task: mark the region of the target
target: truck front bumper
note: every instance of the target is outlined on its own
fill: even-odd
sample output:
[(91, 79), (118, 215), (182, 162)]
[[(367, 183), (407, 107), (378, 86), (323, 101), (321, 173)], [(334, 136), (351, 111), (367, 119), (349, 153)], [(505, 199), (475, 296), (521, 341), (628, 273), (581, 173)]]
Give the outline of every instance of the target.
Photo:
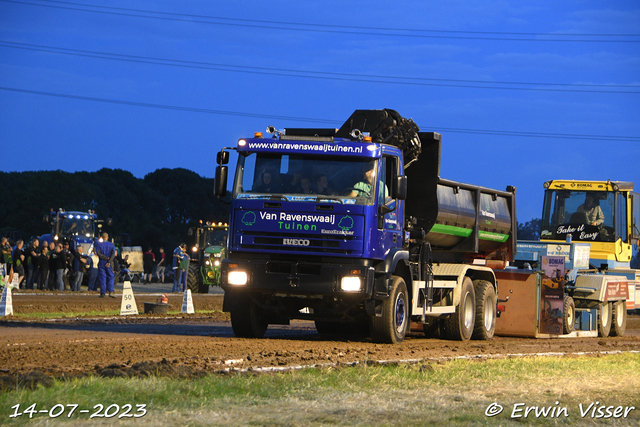
[(373, 287), (374, 275), (374, 270), (366, 260), (361, 262), (312, 262), (292, 260), (283, 261), (279, 260), (245, 259), (239, 260), (224, 259), (222, 263), (220, 285), (226, 290), (245, 289), (249, 292), (281, 293), (296, 295), (316, 295), (320, 296), (341, 294), (356, 295), (371, 295)]

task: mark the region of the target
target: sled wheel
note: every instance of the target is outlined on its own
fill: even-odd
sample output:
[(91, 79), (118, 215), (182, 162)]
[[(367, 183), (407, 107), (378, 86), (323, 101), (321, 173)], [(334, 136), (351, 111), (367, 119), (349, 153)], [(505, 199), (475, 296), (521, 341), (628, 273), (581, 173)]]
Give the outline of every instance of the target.
[(600, 305), (598, 312), (598, 335), (604, 338), (608, 337), (611, 329), (611, 319), (612, 321), (611, 305), (605, 302)]
[(563, 334), (569, 334), (574, 331), (575, 317), (576, 310), (575, 309), (575, 302), (571, 296), (565, 295), (563, 305)]
[(624, 336), (626, 329), (627, 318), (626, 301), (616, 301), (613, 305), (613, 311), (612, 328), (610, 332), (610, 336)]

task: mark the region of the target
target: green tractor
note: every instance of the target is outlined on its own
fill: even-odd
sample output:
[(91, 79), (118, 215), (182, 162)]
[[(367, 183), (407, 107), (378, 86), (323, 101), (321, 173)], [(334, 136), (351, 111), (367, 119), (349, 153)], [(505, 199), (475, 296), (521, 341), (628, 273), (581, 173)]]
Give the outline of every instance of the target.
[(189, 268), (187, 278), (187, 285), (192, 293), (208, 293), (210, 286), (219, 286), (220, 278), (220, 268), (221, 260), (226, 256), (226, 252), (228, 229), (228, 223), (214, 223), (208, 222), (204, 223), (200, 220), (200, 225), (189, 229), (188, 236), (195, 236), (195, 242), (191, 249)]

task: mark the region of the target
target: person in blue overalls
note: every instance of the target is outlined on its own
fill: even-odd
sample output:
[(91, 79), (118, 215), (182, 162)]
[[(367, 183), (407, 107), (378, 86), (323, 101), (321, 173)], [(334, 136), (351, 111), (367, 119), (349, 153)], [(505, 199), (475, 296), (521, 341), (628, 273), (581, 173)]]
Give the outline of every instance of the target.
[(107, 290), (109, 297), (115, 298), (114, 289), (114, 279), (113, 264), (116, 254), (115, 246), (108, 239), (109, 237), (107, 232), (102, 234), (101, 239), (96, 243), (95, 252), (99, 259), (98, 266), (98, 278), (100, 285), (100, 296), (98, 297), (104, 298)]

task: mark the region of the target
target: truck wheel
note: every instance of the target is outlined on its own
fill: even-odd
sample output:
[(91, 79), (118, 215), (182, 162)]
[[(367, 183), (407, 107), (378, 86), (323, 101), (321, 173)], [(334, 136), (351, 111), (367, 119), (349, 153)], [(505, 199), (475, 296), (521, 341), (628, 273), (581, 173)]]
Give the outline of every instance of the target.
[(202, 277), (200, 273), (200, 267), (194, 263), (193, 265), (189, 265), (187, 276), (187, 285), (188, 289), (190, 289), (192, 293), (208, 293), (208, 286), (203, 286), (203, 282)]
[(610, 336), (624, 336), (626, 328), (627, 318), (626, 301), (616, 301), (613, 305), (613, 311), (612, 328), (610, 332)]
[(262, 338), (266, 332), (268, 325), (260, 309), (250, 297), (243, 295), (236, 295), (237, 300), (233, 308), (230, 313), (232, 328), (236, 336), (242, 338)]
[(436, 318), (427, 318), (425, 322), (422, 326), (423, 326), (423, 331), (426, 338), (442, 338), (442, 323), (440, 319)]
[(490, 282), (483, 280), (473, 281), (475, 294), (475, 326), (472, 335), (472, 339), (477, 340), (489, 340), (493, 338), (495, 332), (496, 322), (496, 308), (497, 300), (495, 290), (493, 286)]
[(610, 332), (612, 316), (611, 311), (611, 305), (605, 302), (600, 305), (598, 312), (598, 335), (604, 338), (608, 337)]
[(326, 335), (337, 334), (338, 332), (338, 324), (335, 322), (324, 321), (320, 321), (316, 320), (315, 322), (315, 326), (318, 333), (322, 335)]
[(445, 332), (447, 339), (454, 340), (466, 341), (470, 339), (474, 331), (475, 311), (475, 297), (473, 284), (470, 278), (465, 277), (461, 289), (460, 301), (454, 314), (450, 315), (444, 322)]
[(563, 305), (563, 334), (569, 334), (574, 331), (575, 317), (575, 302), (571, 296), (565, 295)]
[(399, 343), (403, 341), (407, 330), (410, 324), (409, 319), (409, 308), (407, 288), (405, 282), (401, 277), (393, 276), (391, 292), (389, 298), (383, 302), (382, 317), (372, 316), (370, 324), (370, 330), (373, 341), (381, 343)]

